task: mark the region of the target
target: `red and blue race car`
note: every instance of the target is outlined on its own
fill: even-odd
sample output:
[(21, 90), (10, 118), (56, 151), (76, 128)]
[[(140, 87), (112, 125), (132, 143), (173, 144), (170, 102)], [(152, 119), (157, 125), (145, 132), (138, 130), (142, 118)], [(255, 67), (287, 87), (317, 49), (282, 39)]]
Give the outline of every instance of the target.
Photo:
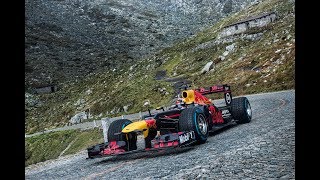
[[(232, 98), (230, 86), (226, 84), (222, 85), (216, 85), (209, 87), (189, 90), (185, 87), (175, 104), (168, 109), (152, 114), (149, 110), (149, 114), (139, 121), (133, 122), (127, 119), (119, 119), (112, 122), (109, 126), (107, 136), (109, 141), (87, 148), (88, 158), (92, 158), (131, 153), (136, 152), (165, 149), (168, 148), (180, 148), (196, 144), (206, 143), (209, 133), (218, 130), (235, 122), (239, 124), (244, 123), (250, 123), (252, 116), (252, 112), (250, 104), (246, 97), (242, 97)], [(206, 97), (205, 94), (222, 93), (224, 94), (225, 105), (218, 107), (214, 105), (212, 100)], [(138, 134), (143, 134), (144, 140), (144, 149), (137, 149), (137, 138)]]

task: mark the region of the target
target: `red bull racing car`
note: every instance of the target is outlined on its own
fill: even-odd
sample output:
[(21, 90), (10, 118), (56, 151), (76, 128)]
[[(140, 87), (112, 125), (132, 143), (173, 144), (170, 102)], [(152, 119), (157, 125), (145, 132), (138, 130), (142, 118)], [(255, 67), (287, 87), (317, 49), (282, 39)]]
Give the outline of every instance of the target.
[[(216, 85), (209, 87), (190, 90), (184, 89), (175, 104), (167, 110), (155, 113), (150, 113), (141, 120), (134, 122), (127, 119), (119, 119), (112, 122), (109, 126), (107, 136), (109, 141), (87, 148), (88, 158), (92, 158), (146, 151), (155, 150), (159, 150), (169, 148), (182, 148), (191, 145), (205, 143), (208, 137), (209, 133), (222, 128), (235, 122), (239, 124), (244, 123), (250, 123), (252, 116), (252, 112), (250, 104), (246, 97), (242, 97), (232, 98), (230, 86), (226, 84), (222, 85)], [(225, 105), (218, 107), (208, 98), (204, 95), (222, 92), (224, 95)], [(145, 142), (143, 149), (137, 149), (137, 138), (138, 134), (142, 134)]]

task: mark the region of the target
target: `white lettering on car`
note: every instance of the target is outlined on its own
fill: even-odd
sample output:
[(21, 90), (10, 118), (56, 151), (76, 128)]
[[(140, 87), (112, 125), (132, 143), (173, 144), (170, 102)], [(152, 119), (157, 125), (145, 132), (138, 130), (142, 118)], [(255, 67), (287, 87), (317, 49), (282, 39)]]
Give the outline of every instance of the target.
[(181, 135), (179, 135), (180, 144), (182, 144), (190, 140), (191, 139), (195, 139), (195, 136), (194, 131), (189, 131), (191, 132), (187, 132)]

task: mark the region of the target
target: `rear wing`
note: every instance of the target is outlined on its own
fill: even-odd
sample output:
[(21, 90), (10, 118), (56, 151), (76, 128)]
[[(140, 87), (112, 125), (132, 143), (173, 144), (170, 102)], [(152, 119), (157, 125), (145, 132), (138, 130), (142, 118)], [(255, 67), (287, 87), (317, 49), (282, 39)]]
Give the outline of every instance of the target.
[(224, 97), (225, 99), (226, 105), (230, 105), (232, 100), (231, 89), (229, 85), (225, 84), (221, 85), (216, 85), (204, 88), (199, 88), (194, 90), (202, 94), (203, 95), (216, 93), (220, 93), (222, 92), (224, 93)]
[(202, 94), (203, 95), (217, 93), (222, 92), (226, 93), (230, 93), (231, 95), (231, 89), (229, 85), (226, 84), (222, 85), (215, 85), (210, 87), (204, 88), (199, 88), (194, 90)]

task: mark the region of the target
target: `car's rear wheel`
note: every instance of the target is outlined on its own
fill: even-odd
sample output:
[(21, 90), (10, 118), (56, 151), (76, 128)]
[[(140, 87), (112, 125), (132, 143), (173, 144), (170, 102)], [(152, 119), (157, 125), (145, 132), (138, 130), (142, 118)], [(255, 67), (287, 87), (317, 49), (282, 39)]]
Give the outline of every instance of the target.
[(235, 121), (239, 124), (245, 123), (249, 123), (251, 121), (252, 117), (252, 113), (251, 106), (247, 98), (245, 97), (240, 97), (238, 98), (234, 98), (231, 103), (231, 113), (234, 119), (238, 121)]
[(208, 123), (205, 117), (205, 115), (202, 109), (198, 107), (189, 107), (191, 108), (187, 108), (181, 112), (179, 119), (179, 130), (182, 131), (194, 131), (195, 133), (196, 138), (197, 142), (201, 143), (205, 143), (207, 139), (209, 133), (208, 132)]
[[(124, 133), (119, 134), (119, 132), (121, 132), (123, 128), (132, 123), (133, 122), (127, 119), (119, 119), (114, 121), (110, 124), (110, 125), (108, 129), (108, 142), (115, 141), (123, 141), (126, 143), (126, 147), (125, 149), (126, 151), (135, 150), (137, 149), (137, 136), (136, 132), (132, 132), (127, 134), (122, 134)], [(116, 136), (115, 134), (116, 132)]]

